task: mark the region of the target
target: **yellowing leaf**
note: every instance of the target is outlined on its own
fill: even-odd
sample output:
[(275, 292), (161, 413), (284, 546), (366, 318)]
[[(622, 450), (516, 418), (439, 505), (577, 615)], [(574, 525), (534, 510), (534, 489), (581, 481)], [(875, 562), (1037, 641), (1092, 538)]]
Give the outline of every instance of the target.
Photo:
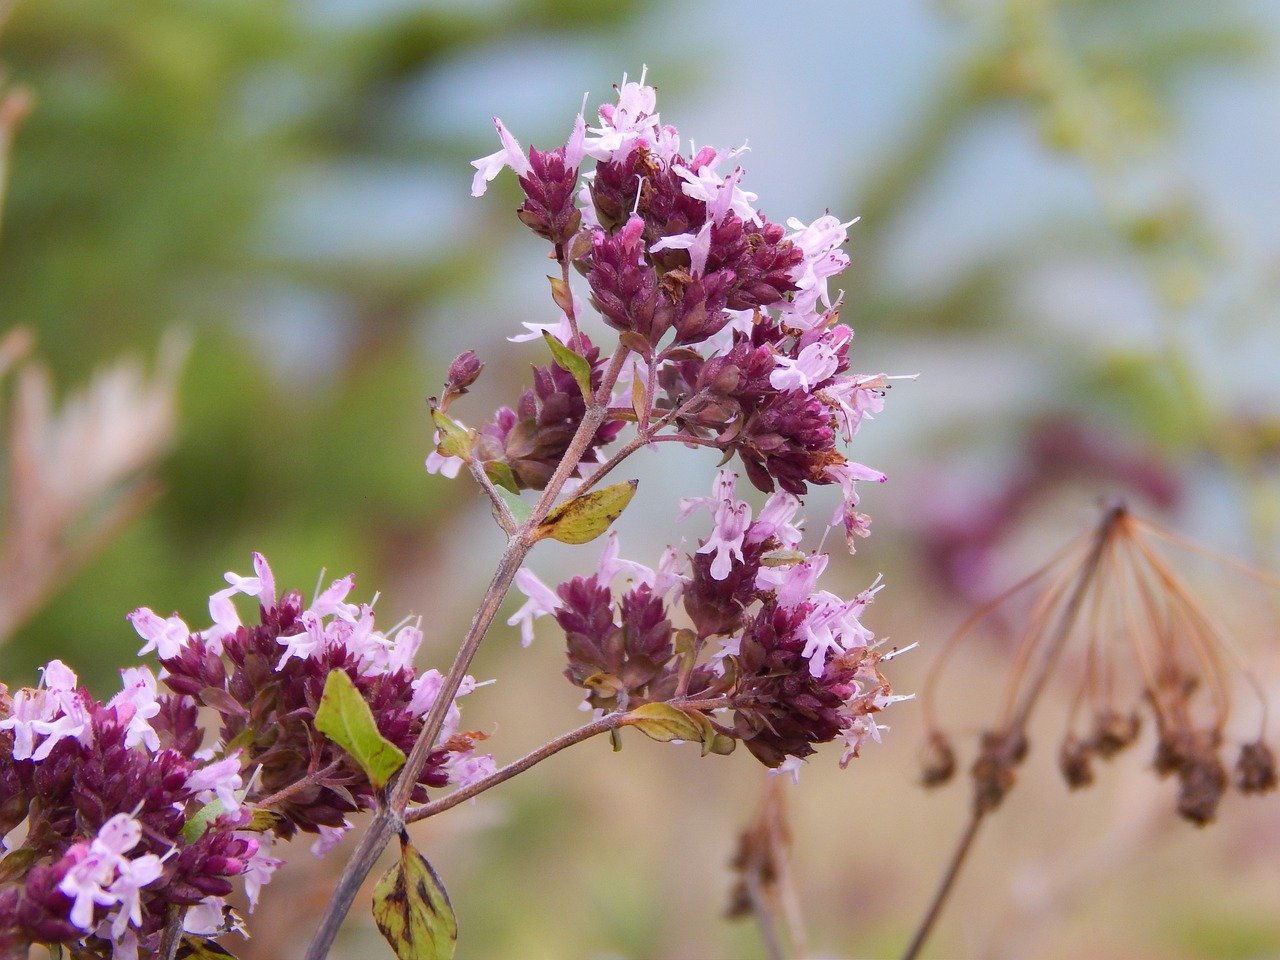
[(638, 484), (637, 479), (613, 485), (575, 497), (553, 509), (537, 529), (538, 539), (549, 538), (570, 544), (581, 544), (589, 542), (604, 533), (630, 502)]
[(440, 436), (437, 448), (443, 456), (456, 456), (465, 459), (470, 455), (473, 442), (473, 438), (470, 432), (433, 404), (430, 413)]
[(401, 833), (401, 859), (381, 879), (375, 887), (373, 899), (373, 916), (378, 927), (392, 948), (398, 960), (450, 960), (454, 955), (458, 933), (456, 920), (446, 891), (426, 859), (412, 846), (406, 834)]
[(315, 719), (316, 728), (352, 756), (368, 776), (375, 789), (381, 789), (404, 763), (406, 758), (402, 750), (383, 736), (378, 729), (370, 708), (345, 670), (335, 669), (329, 673)]
[(698, 720), (681, 710), (667, 703), (653, 702), (638, 707), (628, 713), (624, 721), (626, 725), (633, 726), (652, 739), (661, 742), (676, 740), (700, 742), (704, 739), (704, 727)]

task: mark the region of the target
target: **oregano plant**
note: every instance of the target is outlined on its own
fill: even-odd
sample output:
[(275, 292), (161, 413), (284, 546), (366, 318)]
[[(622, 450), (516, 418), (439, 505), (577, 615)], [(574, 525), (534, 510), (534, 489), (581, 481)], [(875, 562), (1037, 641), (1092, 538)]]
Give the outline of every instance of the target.
[[(144, 643), (118, 694), (99, 702), (62, 661), (48, 663), (35, 686), (0, 695), (0, 959), (24, 958), (35, 943), (85, 958), (228, 956), (250, 924), (227, 900), (239, 888), (251, 908), (281, 861), (277, 841), (308, 833), (322, 856), (350, 829), (362, 832), (305, 955), (323, 959), (375, 862), (393, 840), (400, 856), (374, 889), (373, 916), (398, 958), (451, 957), (460, 932), (444, 884), (404, 829), (502, 784), (571, 745), (630, 727), (657, 741), (696, 743), (706, 757), (734, 754), (793, 777), (823, 744), (834, 743), (844, 766), (882, 732), (878, 714), (897, 699), (880, 667), (892, 656), (861, 621), (881, 583), (844, 598), (822, 586), (828, 533), (850, 549), (870, 531), (857, 486), (886, 479), (845, 452), (864, 422), (882, 409), (889, 377), (852, 372), (850, 341), (829, 282), (845, 268), (848, 220), (772, 221), (756, 208), (735, 150), (688, 146), (659, 116), (653, 87), (625, 79), (592, 122), (578, 114), (563, 146), (526, 151), (498, 119), (499, 151), (475, 161), (474, 196), (510, 168), (525, 196), (515, 214), (546, 245), (555, 264), (547, 306), (512, 339), (546, 349), (527, 389), (484, 421), (457, 409), (484, 366), (472, 350), (454, 360), (430, 413), (435, 439), (426, 468), (453, 478), (466, 473), (487, 499), (505, 541), (492, 580), (447, 670), (417, 666), (423, 632), (413, 619), (386, 630), (376, 626), (371, 603), (353, 601), (354, 577), (342, 577), (307, 602), (297, 590), (280, 591), (265, 557), (210, 596), (208, 627), (141, 607), (127, 616)], [(577, 689), (590, 720), (500, 768), (460, 721), (459, 700), (476, 687), (469, 668), (513, 585), (526, 598), (491, 642), (532, 641), (534, 620), (552, 618), (564, 637), (566, 680)], [(645, 516), (686, 526), (697, 546), (669, 548), (658, 558), (628, 559), (611, 525), (644, 495), (623, 468), (631, 453), (665, 444), (707, 450), (707, 495), (672, 503), (644, 502)], [(592, 547), (591, 572), (548, 587), (524, 565), (535, 545), (547, 539)], [(840, 493), (835, 513), (806, 521), (804, 497), (827, 485)], [(760, 493), (756, 508), (741, 493), (748, 484)]]

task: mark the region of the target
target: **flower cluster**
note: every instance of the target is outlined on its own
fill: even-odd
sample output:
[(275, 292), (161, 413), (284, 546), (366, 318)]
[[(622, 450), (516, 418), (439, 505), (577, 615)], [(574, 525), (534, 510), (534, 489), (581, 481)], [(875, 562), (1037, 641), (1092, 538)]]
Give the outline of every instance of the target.
[[(883, 474), (847, 460), (837, 447), (852, 438), (865, 418), (881, 409), (888, 378), (849, 373), (850, 329), (838, 324), (839, 297), (833, 299), (827, 283), (849, 263), (841, 249), (849, 224), (827, 214), (806, 225), (793, 219), (784, 226), (769, 220), (753, 206), (757, 196), (742, 189), (743, 169), (733, 163), (739, 152), (706, 147), (682, 155), (676, 128), (660, 123), (653, 87), (623, 80), (616, 103), (600, 106), (598, 126), (589, 127), (579, 114), (567, 143), (550, 151), (525, 150), (495, 117), (502, 149), (477, 161), (472, 193), (478, 197), (504, 167), (514, 169), (525, 197), (517, 215), (551, 244), (565, 276), (552, 287), (561, 316), (555, 323), (526, 323), (534, 336), (546, 333), (587, 361), (593, 390), (599, 390), (611, 363), (580, 329), (583, 304), (568, 287), (572, 268), (586, 279), (590, 303), (620, 340), (610, 413), (590, 440), (580, 470), (585, 476), (599, 461), (598, 449), (615, 440), (627, 420), (636, 422), (645, 442), (670, 439), (738, 456), (752, 484), (767, 493), (779, 488), (800, 497), (812, 485), (840, 485), (845, 497), (838, 517), (850, 540), (867, 532), (867, 517), (857, 512), (856, 480), (884, 480)], [(494, 480), (514, 490), (544, 487), (566, 450), (585, 403), (569, 371), (554, 365), (535, 369), (534, 386), (515, 408), (502, 408), (480, 432), (472, 456)], [(462, 459), (437, 450), (427, 462), (430, 470), (456, 474)]]
[[(249, 833), (252, 811), (234, 803), (212, 811), (206, 806), (210, 783), (222, 781), (217, 761), (196, 759), (189, 747), (198, 738), (192, 706), (171, 695), (157, 695), (155, 678), (146, 667), (124, 670), (124, 689), (105, 704), (92, 698), (65, 664), (55, 660), (45, 667), (40, 687), (17, 691), (0, 726), (0, 777), (5, 799), (0, 809), (0, 833), (10, 835), (5, 865), (25, 865), (0, 876), (0, 956), (23, 955), (29, 943), (82, 943), (88, 955), (123, 957), (153, 954), (171, 906), (189, 907), (187, 930), (201, 935), (223, 932), (222, 904), (237, 877), (257, 899), (249, 880), (268, 876), (275, 863), (269, 856), (270, 843)], [(202, 810), (201, 830), (190, 828)], [(25, 836), (11, 839), (25, 825)]]
[[(683, 501), (684, 516), (705, 508), (714, 517), (714, 528), (690, 557), (669, 548), (656, 569), (619, 558), (617, 538), (611, 534), (594, 575), (573, 578), (552, 591), (524, 569), (516, 581), (529, 600), (511, 619), (530, 635), (533, 618), (551, 614), (567, 636), (567, 679), (587, 690), (586, 706), (604, 712), (656, 701), (697, 705), (719, 734), (741, 741), (764, 765), (795, 773), (818, 744), (840, 739), (846, 744), (842, 765), (854, 758), (867, 738), (879, 740), (881, 728), (874, 715), (896, 700), (878, 665), (887, 658), (859, 619), (880, 587), (876, 583), (850, 601), (816, 588), (828, 556), (800, 551), (801, 532), (794, 521), (800, 502), (788, 492), (775, 492), (756, 516), (748, 503), (736, 497), (736, 475), (721, 470), (712, 496)], [(678, 608), (682, 608), (687, 627), (672, 623)], [(625, 577), (626, 586), (615, 591), (614, 582)]]
[[(265, 558), (254, 554), (255, 576), (227, 575), (228, 586), (210, 596), (211, 626), (194, 634), (180, 618), (138, 608), (128, 618), (164, 667), (160, 680), (171, 692), (159, 693), (156, 676), (145, 666), (123, 670), (124, 690), (103, 704), (78, 687), (76, 675), (58, 660), (46, 666), (40, 687), (17, 691), (10, 702), (0, 699), (0, 835), (11, 835), (10, 853), (26, 867), (0, 874), (0, 956), (34, 943), (79, 943), (86, 956), (153, 956), (172, 907), (186, 908), (184, 930), (193, 937), (217, 936), (235, 925), (225, 901), (238, 877), (252, 906), (279, 861), (271, 856), (272, 842), (301, 830), (319, 835), (312, 851), (322, 854), (351, 826), (346, 815), (374, 806), (374, 789), (355, 759), (315, 730), (315, 715), (330, 671), (345, 671), (370, 707), (380, 734), (404, 750), (410, 749), (443, 682), (437, 670), (416, 674), (412, 661), (422, 638), (417, 626), (405, 624), (389, 636), (375, 628), (371, 607), (346, 601), (354, 578), (338, 579), (305, 609), (297, 590), (276, 596), (274, 578)], [(452, 704), (436, 750), (418, 778), (417, 798), (424, 799), (426, 788), (468, 782), (493, 771), (492, 759), (473, 750), (479, 735), (459, 732), (457, 705)], [(259, 624), (243, 625), (232, 598), (245, 593), (259, 601)], [(203, 749), (202, 707), (218, 715), (218, 743)]]

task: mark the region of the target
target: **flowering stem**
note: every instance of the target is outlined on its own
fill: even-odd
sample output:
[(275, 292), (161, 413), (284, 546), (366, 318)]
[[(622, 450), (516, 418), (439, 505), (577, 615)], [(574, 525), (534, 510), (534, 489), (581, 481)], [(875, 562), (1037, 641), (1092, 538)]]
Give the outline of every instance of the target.
[[(1090, 551), (1080, 568), (1070, 594), (1062, 607), (1053, 632), (1044, 646), (1031, 678), (999, 732), (1004, 742), (1011, 743), (1024, 737), (1026, 724), (1046, 681), (1075, 625), (1089, 587), (1092, 583), (1104, 557), (1113, 531), (1127, 516), (1126, 508), (1120, 503), (1108, 507), (1094, 534), (1094, 541)], [(975, 802), (971, 808), (970, 817), (959, 839), (932, 899), (901, 960), (914, 960), (923, 947), (944, 906), (983, 822), (997, 804), (989, 802)]]
[(507, 504), (498, 493), (494, 485), (488, 476), (482, 464), (472, 458), (468, 463), (469, 470), (473, 477), (487, 495), (498, 519), (500, 525), (510, 537), (518, 526)]
[[(702, 399), (702, 394), (698, 394), (669, 412), (660, 419), (649, 424), (640, 424), (636, 435), (620, 448), (604, 463), (599, 466), (583, 480), (577, 489), (577, 493), (585, 493), (593, 487), (625, 459), (645, 445), (660, 440), (683, 439), (683, 435), (657, 436), (658, 433)], [(645, 409), (648, 414), (651, 400), (646, 400)]]
[(546, 518), (566, 480), (571, 476), (605, 418), (611, 393), (629, 349), (619, 345), (609, 362), (599, 386), (563, 458), (526, 521), (510, 537), (497, 568), (452, 665), (426, 717), (421, 732), (391, 788), (387, 805), (378, 810), (344, 869), (307, 952), (305, 960), (324, 960), (360, 887), (386, 844), (402, 830), (404, 814), (421, 773), (435, 747), (440, 730), (473, 658), (527, 554), (536, 542), (535, 528)]
[(608, 715), (559, 736), (521, 758), (505, 766), (488, 776), (435, 801), (406, 811), (404, 820), (409, 823), (428, 818), (451, 808), (505, 781), (570, 746), (624, 725), (626, 714), (620, 712)]
[(256, 808), (269, 808), (282, 802), (308, 786), (321, 781), (339, 770), (341, 763), (334, 762), (321, 770), (310, 772), (295, 782), (264, 798), (254, 801), (252, 805)]
[[(607, 715), (559, 736), (488, 776), (435, 801), (406, 811), (403, 821), (411, 823), (434, 816), (478, 795), (526, 770), (566, 748), (606, 732), (627, 725), (627, 713), (621, 711)], [(674, 705), (692, 709), (707, 710), (732, 705), (728, 697), (709, 700), (669, 701)]]
[[(581, 345), (580, 337), (572, 293), (568, 293), (565, 312), (571, 331), (571, 338), (570, 343), (576, 347)], [(557, 244), (555, 253), (561, 267), (562, 280), (567, 291), (570, 285), (570, 261), (563, 244)]]

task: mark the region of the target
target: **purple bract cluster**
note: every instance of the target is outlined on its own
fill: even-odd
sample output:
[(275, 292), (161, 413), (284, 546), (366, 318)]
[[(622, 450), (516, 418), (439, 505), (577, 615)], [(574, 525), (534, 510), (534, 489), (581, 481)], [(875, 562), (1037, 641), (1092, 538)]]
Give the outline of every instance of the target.
[[(893, 654), (883, 654), (859, 618), (880, 588), (876, 583), (848, 602), (816, 586), (827, 555), (800, 551), (801, 532), (794, 522), (800, 502), (787, 492), (775, 493), (755, 517), (750, 506), (735, 496), (735, 475), (721, 470), (713, 496), (684, 501), (684, 516), (704, 507), (712, 513), (715, 527), (690, 557), (669, 547), (656, 569), (620, 558), (617, 536), (611, 533), (595, 575), (572, 578), (553, 591), (524, 569), (515, 582), (529, 599), (509, 622), (531, 639), (533, 619), (551, 614), (567, 637), (567, 679), (587, 690), (586, 707), (603, 713), (656, 701), (704, 702), (716, 731), (742, 742), (764, 765), (795, 773), (817, 744), (843, 739), (846, 764), (868, 738), (879, 740), (881, 728), (873, 716), (897, 699), (878, 665)], [(676, 627), (674, 617), (682, 610), (687, 627)]]

